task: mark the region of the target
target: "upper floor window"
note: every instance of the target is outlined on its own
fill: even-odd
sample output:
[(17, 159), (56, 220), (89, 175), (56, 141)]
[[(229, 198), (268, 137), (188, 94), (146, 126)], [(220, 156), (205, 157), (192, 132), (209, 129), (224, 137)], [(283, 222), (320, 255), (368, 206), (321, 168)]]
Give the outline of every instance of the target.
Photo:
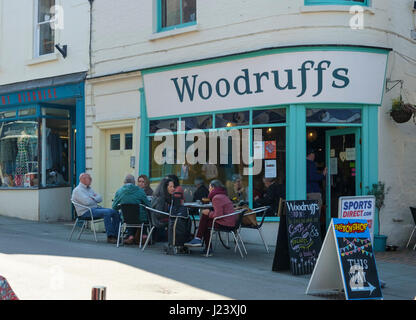
[(159, 0), (159, 20), (158, 31), (167, 30), (186, 26), (191, 25), (196, 23), (196, 0)]
[(305, 5), (352, 5), (361, 5), (368, 6), (369, 0), (305, 0)]
[(55, 40), (55, 34), (54, 30), (52, 26), (53, 19), (53, 15), (51, 10), (55, 5), (55, 0), (36, 0), (35, 33), (35, 56), (40, 56), (54, 52)]

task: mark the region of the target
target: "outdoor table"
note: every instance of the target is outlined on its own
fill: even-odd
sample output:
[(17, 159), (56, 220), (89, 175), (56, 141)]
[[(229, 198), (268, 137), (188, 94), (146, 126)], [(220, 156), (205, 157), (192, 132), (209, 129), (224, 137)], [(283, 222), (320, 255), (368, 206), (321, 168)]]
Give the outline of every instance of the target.
[[(205, 204), (201, 202), (185, 202), (183, 205), (188, 208), (191, 208), (198, 209), (199, 213), (199, 217), (201, 215), (201, 211), (204, 209), (209, 209), (213, 208), (212, 203)], [(192, 215), (194, 222), (194, 233), (196, 234), (197, 227), (196, 222), (194, 215)]]
[(7, 281), (4, 277), (0, 276), (0, 300), (19, 300), (12, 289)]

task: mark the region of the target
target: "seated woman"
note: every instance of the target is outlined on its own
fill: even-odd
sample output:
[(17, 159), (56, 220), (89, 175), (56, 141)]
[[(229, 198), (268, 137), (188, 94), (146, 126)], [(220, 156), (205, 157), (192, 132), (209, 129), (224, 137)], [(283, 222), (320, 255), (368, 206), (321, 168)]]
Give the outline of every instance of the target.
[(143, 189), (146, 195), (147, 196), (151, 196), (153, 195), (153, 191), (151, 187), (150, 186), (150, 181), (147, 175), (142, 174), (142, 175), (139, 176), (137, 182), (137, 186), (138, 186)]
[[(202, 238), (205, 243), (205, 249), (202, 253), (206, 253), (207, 248), (210, 238), (210, 234), (209, 227), (212, 226), (213, 219), (217, 217), (229, 214), (234, 212), (233, 204), (227, 195), (227, 191), (223, 185), (219, 180), (212, 180), (209, 186), (209, 193), (208, 197), (211, 201), (213, 206), (213, 210), (207, 209), (203, 210), (196, 237), (188, 243), (185, 243), (185, 246), (194, 247), (202, 247)], [(238, 217), (236, 215), (228, 217), (216, 220), (215, 225), (219, 225), (233, 227), (235, 224)]]
[[(173, 180), (165, 176), (161, 181), (154, 192), (151, 204), (151, 208), (164, 212), (169, 213), (172, 204), (173, 196), (175, 189)], [(158, 241), (164, 241), (167, 237), (167, 233), (166, 228), (170, 217), (160, 214), (152, 213), (154, 218), (153, 220), (155, 224), (156, 229), (156, 236)]]

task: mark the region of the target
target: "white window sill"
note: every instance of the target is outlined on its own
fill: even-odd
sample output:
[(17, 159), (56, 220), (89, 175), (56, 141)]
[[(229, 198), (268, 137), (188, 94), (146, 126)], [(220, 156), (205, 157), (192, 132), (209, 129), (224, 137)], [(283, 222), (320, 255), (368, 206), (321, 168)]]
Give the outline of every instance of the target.
[[(327, 12), (347, 12), (349, 13), (352, 6), (344, 5), (309, 5), (307, 6), (301, 6), (300, 8), (300, 12), (303, 13), (308, 13)], [(363, 8), (364, 12), (370, 14), (374, 15), (375, 13), (374, 9), (369, 7), (364, 6), (360, 6)]]
[(42, 56), (31, 59), (26, 61), (26, 65), (31, 66), (43, 63), (59, 60), (58, 59), (59, 56), (58, 53), (52, 53), (50, 54), (42, 55)]
[(156, 33), (151, 34), (147, 40), (152, 41), (182, 34), (192, 32), (198, 31), (199, 29), (197, 24), (191, 26), (174, 29), (166, 31), (163, 31)]

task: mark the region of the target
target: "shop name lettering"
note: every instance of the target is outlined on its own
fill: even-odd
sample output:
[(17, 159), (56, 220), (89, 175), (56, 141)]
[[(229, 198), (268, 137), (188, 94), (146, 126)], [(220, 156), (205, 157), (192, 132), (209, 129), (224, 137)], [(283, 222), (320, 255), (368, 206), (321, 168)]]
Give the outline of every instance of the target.
[(306, 211), (310, 213), (312, 215), (316, 215), (314, 214), (318, 212), (319, 208), (318, 204), (308, 204), (302, 203), (302, 205), (299, 205), (287, 202), (286, 204), (292, 213), (290, 214), (294, 217), (299, 217), (304, 215), (302, 214), (306, 214)]
[[(373, 207), (372, 201), (348, 201), (343, 204), (342, 213), (342, 217), (345, 218), (350, 217), (354, 217), (371, 216), (372, 212), (371, 211)], [(370, 211), (364, 211), (366, 210), (370, 210)]]
[[(281, 78), (282, 71), (278, 70), (267, 71), (260, 73), (250, 73), (248, 69), (242, 69), (242, 74), (238, 75), (233, 81), (225, 78), (221, 78), (214, 83), (205, 80), (199, 81), (199, 75), (185, 76), (180, 78), (172, 78), (170, 79), (174, 85), (179, 99), (181, 103), (187, 98), (192, 102), (198, 94), (201, 99), (206, 100), (210, 99), (214, 93), (221, 98), (226, 98), (232, 90), (238, 95), (244, 95), (259, 94), (264, 92), (262, 85), (265, 81), (273, 81), (274, 85), (277, 90), (298, 90), (298, 97), (302, 97), (308, 90), (308, 80), (312, 71), (317, 79), (317, 88), (312, 97), (316, 97), (320, 95), (324, 88), (324, 72), (330, 72), (331, 61), (323, 60), (318, 63), (307, 59), (297, 71), (300, 72), (301, 78), (300, 89), (294, 82), (294, 71), (291, 69), (284, 70), (287, 79), (284, 84)], [(332, 71), (331, 87), (339, 89), (346, 88), (350, 82), (348, 75), (349, 69), (345, 68), (337, 68)]]
[(367, 229), (368, 223), (350, 223), (346, 224), (335, 224), (335, 230), (336, 230), (342, 233), (363, 233)]
[[(13, 97), (18, 101), (13, 101), (14, 104), (16, 102), (21, 103), (25, 103), (38, 101), (42, 101), (50, 99), (56, 99), (57, 95), (56, 88), (53, 88), (54, 89), (28, 91), (24, 93), (20, 93), (12, 95), (12, 99)], [(6, 105), (11, 104), (11, 102), (10, 95), (5, 95), (0, 97), (0, 104), (2, 105)]]

